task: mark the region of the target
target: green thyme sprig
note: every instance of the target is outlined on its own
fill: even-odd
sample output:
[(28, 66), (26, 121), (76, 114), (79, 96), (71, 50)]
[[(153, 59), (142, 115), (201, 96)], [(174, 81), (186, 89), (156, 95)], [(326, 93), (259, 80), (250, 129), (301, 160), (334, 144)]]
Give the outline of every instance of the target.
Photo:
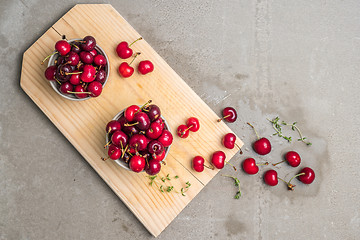
[[(173, 179), (179, 179), (179, 176), (177, 175), (172, 178), (168, 173), (165, 177), (158, 178), (158, 175), (151, 176), (147, 176), (149, 179), (150, 180), (149, 185), (152, 186), (153, 186), (154, 182), (155, 184), (158, 188), (160, 192), (164, 193), (167, 192), (169, 193), (173, 191), (177, 193), (181, 193), (183, 195), (181, 196), (186, 196), (185, 194), (188, 190), (191, 185), (189, 181), (187, 183), (186, 181), (186, 186), (185, 188), (181, 188), (180, 192), (176, 191), (174, 187), (174, 186), (171, 185), (169, 186), (161, 184), (164, 183)], [(160, 179), (160, 181), (156, 180), (159, 179)]]
[(293, 141), (292, 140), (291, 137), (287, 137), (283, 135), (281, 126), (290, 126), (293, 131), (297, 131), (299, 135), (300, 138), (297, 140), (303, 142), (307, 145), (309, 146), (313, 144), (312, 143), (308, 141), (306, 141), (307, 138), (303, 136), (299, 128), (296, 126), (297, 122), (293, 122), (292, 124), (289, 124), (284, 121), (282, 121), (280, 125), (279, 121), (279, 117), (275, 117), (273, 120), (267, 119), (267, 120), (271, 122), (275, 131), (277, 131), (272, 135), (278, 135), (278, 136), (283, 138), (289, 142)]
[(241, 196), (240, 180), (237, 178), (233, 176), (229, 175), (223, 175), (221, 176), (232, 178), (234, 181), (235, 186), (239, 187), (238, 188), (238, 190), (235, 196), (234, 197), (235, 199), (239, 199)]

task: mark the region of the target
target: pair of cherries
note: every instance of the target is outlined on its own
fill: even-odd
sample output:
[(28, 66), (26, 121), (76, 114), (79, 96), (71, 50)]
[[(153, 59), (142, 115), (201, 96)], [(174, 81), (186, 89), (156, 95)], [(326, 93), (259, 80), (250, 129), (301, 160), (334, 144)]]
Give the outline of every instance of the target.
[[(221, 169), (224, 168), (225, 163), (229, 163), (226, 160), (226, 156), (224, 152), (222, 151), (217, 151), (212, 155), (211, 160), (211, 162), (212, 166), (209, 166), (205, 165), (205, 159), (201, 156), (197, 156), (193, 158), (192, 165), (193, 169), (198, 172), (202, 172), (204, 169), (204, 167), (206, 167), (210, 169), (214, 169), (215, 166), (217, 169)], [(234, 169), (236, 170), (235, 166)]]
[[(130, 45), (125, 41), (119, 43), (116, 49), (116, 51), (118, 55), (121, 59), (127, 59), (133, 56), (133, 51), (131, 47), (134, 43), (140, 40), (142, 40), (142, 37), (140, 37), (130, 44)], [(136, 58), (141, 53), (137, 52), (134, 57), (132, 61), (130, 63), (124, 62), (120, 64), (119, 68), (119, 72), (122, 77), (127, 78), (133, 75), (134, 71), (134, 68), (130, 66)], [(143, 75), (144, 75), (153, 71), (154, 70), (154, 66), (152, 62), (148, 60), (144, 60), (139, 63), (138, 67), (138, 71)]]
[(275, 186), (278, 184), (278, 180), (280, 180), (286, 183), (288, 187), (289, 190), (294, 190), (292, 189), (296, 186), (290, 183), (294, 178), (298, 178), (298, 180), (305, 184), (311, 184), (315, 179), (315, 173), (312, 168), (306, 167), (299, 172), (299, 173), (294, 176), (287, 182), (277, 176), (277, 172), (276, 171), (271, 169), (271, 170), (266, 171), (264, 175), (264, 180), (267, 185), (271, 186)]
[(190, 117), (186, 122), (186, 125), (179, 125), (179, 127), (177, 129), (177, 135), (181, 138), (187, 138), (189, 135), (190, 131), (195, 132), (196, 132), (199, 130), (200, 126), (199, 120), (198, 119), (194, 117)]
[[(254, 158), (248, 158), (243, 161), (242, 166), (243, 170), (248, 174), (253, 175), (259, 172), (259, 167), (257, 166), (268, 165), (268, 162), (264, 163), (257, 164)], [(286, 161), (290, 166), (295, 167), (299, 166), (301, 162), (301, 158), (299, 154), (297, 152), (293, 151), (290, 151), (285, 154), (285, 159), (278, 163), (272, 165), (275, 166), (281, 163)]]

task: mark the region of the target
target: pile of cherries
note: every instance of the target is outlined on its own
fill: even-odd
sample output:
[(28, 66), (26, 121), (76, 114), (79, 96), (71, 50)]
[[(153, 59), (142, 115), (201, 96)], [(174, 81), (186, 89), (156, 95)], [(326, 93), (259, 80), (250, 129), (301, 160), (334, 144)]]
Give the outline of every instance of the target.
[(171, 133), (167, 128), (161, 115), (160, 108), (154, 104), (149, 105), (151, 100), (141, 107), (137, 105), (132, 105), (126, 108), (124, 112), (118, 119), (110, 121), (106, 126), (106, 131), (107, 137), (110, 141), (104, 146), (108, 148), (108, 158), (101, 158), (106, 161), (109, 158), (113, 160), (120, 160), (127, 164), (132, 171), (136, 172), (140, 172), (144, 170), (150, 175), (154, 175), (160, 172), (161, 168), (161, 163), (165, 157), (167, 149), (173, 142), (173, 137)]
[[(134, 61), (137, 56), (141, 54), (140, 52), (136, 52), (134, 55), (132, 48), (131, 50), (131, 46), (135, 43), (140, 40), (142, 40), (142, 36), (134, 41), (130, 44), (127, 43), (129, 42), (124, 41), (119, 43), (116, 49), (116, 51), (118, 55), (121, 59), (127, 59), (133, 56), (134, 56), (131, 62), (129, 63), (125, 62), (121, 63), (118, 70), (120, 75), (125, 78), (128, 78), (133, 75), (134, 71), (134, 69), (131, 65)], [(147, 74), (153, 71), (154, 67), (153, 63), (149, 60), (142, 60), (138, 65), (138, 72), (143, 75)]]
[(55, 45), (55, 52), (44, 59), (42, 63), (51, 56), (55, 54), (59, 55), (55, 61), (55, 65), (49, 66), (45, 71), (45, 77), (50, 81), (55, 81), (60, 92), (66, 95), (70, 94), (75, 96), (80, 99), (89, 97), (97, 97), (101, 94), (107, 75), (106, 67), (107, 63), (105, 56), (96, 50), (96, 41), (94, 37), (90, 36), (86, 36), (82, 40), (69, 42), (65, 40), (58, 41)]

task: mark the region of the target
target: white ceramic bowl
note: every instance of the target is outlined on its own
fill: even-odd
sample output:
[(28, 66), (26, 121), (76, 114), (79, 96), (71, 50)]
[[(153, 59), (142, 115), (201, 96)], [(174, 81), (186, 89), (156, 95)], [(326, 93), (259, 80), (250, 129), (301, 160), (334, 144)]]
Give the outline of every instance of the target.
[[(61, 96), (67, 99), (75, 101), (81, 101), (86, 100), (92, 98), (91, 96), (84, 98), (78, 98), (73, 94), (64, 94), (60, 92), (59, 87), (59, 86), (56, 81), (49, 81), (51, 85), (55, 92), (59, 94)], [(106, 77), (104, 83), (102, 84), (103, 88), (104, 88), (108, 80), (108, 78), (110, 71), (109, 65), (109, 61), (108, 57), (103, 49), (98, 45), (96, 45), (95, 48), (97, 51), (99, 53), (105, 57), (107, 62), (106, 67), (105, 65)], [(55, 65), (55, 60), (61, 55), (57, 53), (50, 57), (48, 64), (48, 67)], [(67, 41), (71, 44), (73, 42), (77, 41), (81, 41), (83, 39), (72, 39), (70, 40)]]
[[(128, 165), (128, 164), (123, 161), (119, 159), (118, 160), (114, 160), (118, 165), (127, 170), (131, 171), (131, 170)], [(112, 120), (119, 120), (121, 116), (123, 116), (125, 109), (124, 109), (117, 114), (116, 114)], [(165, 129), (171, 132), (170, 127), (166, 120), (162, 115), (161, 117), (165, 125)], [(170, 150), (171, 144), (169, 147), (165, 147), (165, 156), (163, 160), (161, 162), (165, 160)], [(106, 142), (107, 144), (110, 140), (108, 136), (108, 134), (106, 134)]]

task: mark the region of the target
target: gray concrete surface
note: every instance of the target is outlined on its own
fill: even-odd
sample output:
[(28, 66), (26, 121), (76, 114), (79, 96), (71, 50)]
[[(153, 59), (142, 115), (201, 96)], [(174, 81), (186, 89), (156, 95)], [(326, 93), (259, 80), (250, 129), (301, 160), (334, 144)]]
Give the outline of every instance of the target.
[[(232, 181), (218, 174), (157, 239), (359, 239), (360, 232), (359, 177), (360, 140), (359, 135), (360, 91), (360, 1), (266, 1), (137, 1), (103, 1), (112, 4), (200, 96), (216, 112), (229, 105), (238, 108), (239, 120), (230, 126), (246, 143), (245, 154), (231, 159), (237, 166), (248, 155), (260, 160), (278, 161), (287, 150), (296, 149), (303, 157), (303, 165), (315, 168), (317, 178), (311, 186), (305, 186), (298, 182), (294, 192), (288, 192), (283, 184), (271, 188), (264, 185), (261, 176), (266, 167), (257, 176), (248, 176), (241, 172), (235, 174), (241, 180), (243, 195), (239, 200), (233, 199), (235, 188)], [(0, 100), (0, 239), (151, 239), (151, 235), (56, 128), (19, 87), (22, 53), (77, 1), (33, 0), (10, 1), (0, 0), (0, 69), (1, 77)], [(273, 131), (266, 119), (276, 116), (290, 122), (297, 121), (303, 132), (314, 144), (310, 148), (299, 142), (289, 144), (278, 137), (272, 135)], [(251, 129), (246, 124), (247, 120), (255, 123), (261, 135), (270, 137), (274, 150), (266, 157), (259, 157), (251, 150), (250, 143), (256, 139)], [(297, 171), (286, 165), (278, 166), (279, 175), (288, 179)], [(231, 167), (226, 167), (221, 173), (233, 173)]]

